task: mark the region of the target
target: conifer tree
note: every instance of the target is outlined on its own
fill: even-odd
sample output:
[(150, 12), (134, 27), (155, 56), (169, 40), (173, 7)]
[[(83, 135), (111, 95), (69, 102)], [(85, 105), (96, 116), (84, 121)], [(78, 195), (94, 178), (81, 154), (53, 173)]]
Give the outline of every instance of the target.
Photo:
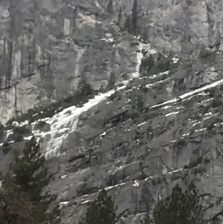
[(122, 16), (122, 11), (121, 7), (119, 11), (117, 24), (119, 26), (121, 26)]
[(125, 24), (124, 26), (126, 30), (130, 33), (132, 33), (133, 29), (132, 24), (132, 19), (131, 15), (128, 15), (126, 19)]
[(111, 0), (110, 1), (108, 5), (108, 12), (111, 14), (115, 13), (114, 12), (113, 1)]
[(81, 98), (87, 97), (93, 95), (94, 95), (94, 91), (89, 83), (87, 83), (86, 79), (84, 77), (80, 80), (79, 84), (78, 89), (79, 87), (79, 93)]
[(134, 0), (132, 11), (132, 30), (134, 35), (137, 35), (138, 33), (138, 4), (137, 0)]
[(114, 88), (115, 86), (116, 81), (116, 77), (114, 72), (112, 72), (109, 79), (107, 87), (107, 90), (110, 90)]
[(153, 212), (152, 217), (150, 217), (148, 212), (144, 219), (141, 223), (144, 224), (204, 224), (203, 217), (203, 213), (199, 195), (197, 189), (192, 182), (188, 187), (188, 188), (184, 193), (179, 185), (174, 187), (171, 196), (163, 200), (159, 201), (155, 208)]
[(4, 135), (4, 125), (2, 125), (1, 121), (0, 124), (0, 140), (1, 142)]
[(46, 220), (45, 211), (41, 206), (32, 202), (27, 194), (20, 189), (12, 180), (6, 180), (2, 185), (0, 191), (0, 223), (3, 224), (36, 224), (40, 224), (44, 222)]
[(50, 213), (46, 213), (46, 208), (42, 204), (31, 201), (29, 196), (26, 192), (22, 191), (20, 187), (16, 185), (12, 179), (7, 177), (4, 181), (0, 189), (0, 223), (3, 224), (58, 224), (58, 218), (57, 220), (58, 215), (52, 212)]
[(12, 166), (13, 176), (10, 176), (10, 172), (4, 177), (0, 175), (1, 184), (0, 191), (0, 224), (58, 224), (60, 220), (59, 219), (59, 215), (60, 211), (57, 207), (47, 213), (46, 211), (48, 208), (52, 198), (48, 194), (44, 195), (41, 195), (43, 188), (49, 183), (50, 177), (47, 170), (44, 165), (45, 159), (43, 155), (41, 154), (39, 146), (34, 137), (30, 141), (26, 143), (21, 156), (17, 154), (15, 157), (15, 164)]
[(48, 173), (47, 169), (44, 165), (45, 161), (45, 158), (43, 154), (41, 154), (39, 146), (34, 137), (28, 142), (27, 142), (23, 150), (22, 156), (16, 155), (15, 159), (15, 163), (13, 167), (14, 176), (15, 182), (23, 191), (27, 193), (32, 201), (39, 202), (43, 199), (48, 197), (45, 195), (43, 198), (41, 195), (42, 189), (48, 184), (50, 179), (50, 175)]
[(125, 25), (124, 25), (127, 31), (132, 34), (137, 35), (138, 33), (138, 4), (137, 0), (134, 0), (132, 11), (131, 15), (128, 15), (125, 22)]
[(96, 200), (91, 203), (87, 209), (86, 216), (78, 223), (81, 224), (115, 224), (116, 220), (116, 214), (115, 210), (116, 210), (113, 202), (111, 196), (109, 196), (105, 190), (101, 190), (103, 191), (100, 191)]

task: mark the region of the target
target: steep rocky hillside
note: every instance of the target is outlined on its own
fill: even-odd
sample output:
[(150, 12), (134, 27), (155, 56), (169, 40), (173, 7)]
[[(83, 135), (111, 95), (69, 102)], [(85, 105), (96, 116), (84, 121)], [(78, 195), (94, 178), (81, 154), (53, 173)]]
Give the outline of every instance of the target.
[[(118, 212), (128, 210), (122, 219), (127, 223), (138, 223), (148, 208), (153, 208), (159, 198), (169, 195), (173, 186), (177, 183), (186, 184), (193, 180), (201, 193), (206, 210), (204, 217), (212, 223), (220, 223), (223, 206), (222, 201), (222, 130), (223, 120), (221, 111), (223, 106), (222, 97), (223, 80), (221, 64), (223, 57), (221, 52), (200, 56), (197, 60), (189, 61), (173, 58), (175, 66), (170, 70), (153, 74), (148, 73), (144, 76), (132, 79), (116, 89), (99, 95), (81, 107), (69, 107), (49, 118), (37, 119), (30, 123), (26, 121), (19, 123), (13, 122), (14, 126), (25, 126), (32, 131), (42, 144), (42, 148), (46, 154), (48, 166), (54, 174), (54, 179), (48, 188), (52, 193), (57, 195), (56, 203), (61, 204), (63, 223), (75, 223), (83, 214), (89, 201), (93, 200), (100, 189), (105, 188), (112, 196), (118, 207)], [(11, 141), (9, 145), (2, 145), (3, 153), (6, 146), (10, 148), (2, 155), (1, 170), (5, 170), (12, 157), (12, 151), (24, 144)], [(10, 137), (10, 126), (8, 126), (7, 137)], [(25, 139), (29, 139), (31, 135), (27, 132)], [(45, 125), (37, 126), (42, 121)]]
[[(3, 174), (7, 172), (13, 159), (13, 153), (20, 150), (33, 135), (37, 138), (47, 159), (47, 165), (54, 177), (47, 188), (53, 194), (58, 195), (54, 203), (60, 205), (62, 224), (76, 224), (84, 213), (89, 202), (95, 198), (99, 190), (105, 188), (118, 206), (118, 213), (126, 211), (120, 222), (138, 224), (148, 208), (152, 209), (160, 198), (168, 196), (175, 185), (180, 182), (183, 186), (193, 180), (201, 194), (207, 223), (218, 224), (223, 223), (223, 181), (222, 147), (223, 119), (222, 115), (223, 105), (222, 97), (223, 85), (222, 16), (223, 6), (222, 1), (156, 0), (139, 0), (137, 10), (137, 35), (132, 35), (133, 29), (127, 22), (132, 14), (133, 1), (126, 0), (100, 1), (87, 0), (73, 1), (46, 0), (42, 1), (9, 0), (0, 2), (1, 19), (0, 44), (1, 67), (0, 76), (0, 121), (6, 125), (0, 127), (0, 170)], [(94, 88), (93, 94), (88, 94), (78, 101), (75, 97), (83, 80)], [(113, 77), (117, 83), (108, 88), (109, 80)], [(15, 120), (7, 121), (14, 116)]]
[[(116, 203), (119, 207), (119, 212), (129, 209), (126, 215), (126, 223), (138, 223), (141, 216), (148, 207), (153, 207), (160, 196), (164, 197), (170, 193), (173, 186), (178, 182), (187, 182), (194, 180), (202, 195), (207, 208), (205, 218), (209, 220), (216, 220), (221, 216), (222, 206), (222, 118), (221, 114), (222, 106), (222, 72), (218, 70), (216, 66), (208, 65), (203, 70), (204, 74), (199, 78), (202, 86), (197, 88), (193, 86), (198, 80), (197, 76), (192, 78), (192, 67), (195, 71), (199, 64), (199, 60), (191, 64), (184, 65), (176, 71), (169, 71), (131, 81), (125, 88), (118, 91), (107, 99), (81, 115), (77, 124), (77, 129), (66, 138), (60, 150), (64, 155), (49, 161), (52, 167), (59, 175), (50, 189), (58, 194), (58, 200), (66, 202), (64, 217), (69, 222), (74, 221), (81, 215), (88, 202), (94, 198), (97, 191), (104, 187), (112, 194)], [(222, 56), (217, 54), (216, 61), (222, 60)], [(179, 76), (179, 71), (183, 78)]]
[[(95, 89), (106, 86), (111, 73), (115, 74), (118, 80), (123, 79), (123, 75), (135, 73), (136, 49), (132, 37), (127, 31), (132, 29), (128, 22), (132, 12), (133, 0), (94, 0), (67, 1), (53, 0), (38, 1), (34, 0), (1, 0), (0, 5), (1, 18), (0, 45), (1, 68), (0, 75), (0, 107), (1, 121), (5, 123), (10, 118), (25, 113), (29, 109), (41, 106), (46, 106), (51, 102), (68, 97), (76, 92), (80, 78), (84, 77)], [(214, 50), (222, 48), (222, 1), (202, 0), (191, 1), (185, 0), (181, 1), (175, 0), (140, 0), (136, 11), (137, 17), (137, 32), (146, 43), (150, 43), (156, 48), (180, 53), (186, 55), (197, 54), (203, 45)]]

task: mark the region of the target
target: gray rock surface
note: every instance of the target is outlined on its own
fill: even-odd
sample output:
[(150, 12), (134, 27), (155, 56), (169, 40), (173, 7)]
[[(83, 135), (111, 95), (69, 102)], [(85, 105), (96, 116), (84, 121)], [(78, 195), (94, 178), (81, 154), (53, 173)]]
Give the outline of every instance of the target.
[[(177, 182), (184, 187), (193, 179), (203, 196), (203, 203), (209, 205), (204, 216), (210, 223), (221, 224), (223, 207), (222, 198), (223, 185), (222, 146), (223, 121), (222, 112), (223, 59), (222, 52), (222, 16), (223, 6), (222, 1), (204, 0), (190, 1), (139, 0), (139, 32), (146, 44), (141, 44), (137, 38), (123, 30), (126, 19), (132, 8), (132, 0), (113, 0), (114, 9), (109, 12), (106, 0), (98, 1), (86, 0), (72, 1), (46, 0), (38, 1), (6, 0), (0, 2), (0, 55), (1, 59), (0, 84), (0, 120), (4, 123), (11, 117), (25, 113), (28, 109), (40, 106), (46, 106), (55, 101), (74, 94), (77, 90), (79, 81), (83, 76), (96, 90), (107, 84), (112, 71), (119, 81), (137, 75), (140, 57), (136, 50), (149, 50), (144, 59), (151, 54), (152, 49), (175, 52), (180, 59), (177, 67), (167, 72), (151, 74), (130, 80), (125, 88), (119, 90), (113, 95), (75, 117), (72, 122), (78, 121), (76, 129), (72, 129), (70, 120), (64, 123), (63, 130), (46, 122), (40, 131), (48, 134), (40, 140), (43, 150), (52, 137), (48, 132), (55, 131), (58, 138), (63, 137), (59, 156), (48, 159), (46, 163), (55, 177), (47, 189), (58, 196), (55, 203), (61, 203), (63, 224), (75, 224), (84, 213), (89, 202), (94, 199), (100, 189), (106, 188), (118, 206), (118, 212), (128, 209), (124, 218), (126, 223), (138, 224), (143, 215), (149, 208), (153, 208), (160, 197), (167, 197)], [(13, 157), (12, 152), (22, 147), (24, 142), (11, 144), (9, 152), (5, 153), (5, 145), (1, 146), (0, 170), (5, 174)], [(39, 139), (42, 133), (37, 132), (38, 126), (34, 125), (34, 132)], [(5, 139), (9, 141), (12, 131), (8, 130)], [(118, 12), (122, 8), (122, 16), (118, 22)], [(72, 109), (67, 116), (73, 113)], [(59, 129), (52, 130), (54, 126)]]
[[(108, 100), (100, 103), (95, 107), (82, 114), (79, 118), (77, 129), (64, 140), (61, 151), (66, 151), (66, 155), (49, 160), (49, 167), (55, 172), (57, 177), (50, 187), (51, 192), (58, 195), (57, 202), (68, 202), (63, 208), (63, 223), (78, 223), (77, 220), (84, 214), (87, 204), (96, 197), (98, 191), (103, 188), (107, 189), (118, 206), (118, 213), (128, 209), (123, 219), (128, 223), (138, 223), (148, 208), (152, 209), (160, 197), (164, 198), (170, 194), (173, 187), (179, 182), (183, 188), (193, 180), (201, 193), (204, 205), (208, 205), (205, 216), (209, 223), (218, 223), (223, 209), (222, 198), (222, 126), (222, 75), (221, 71), (216, 72), (215, 65), (210, 65), (203, 69), (205, 75), (207, 72), (212, 79), (211, 85), (207, 81), (202, 82), (202, 87), (191, 90), (190, 84), (194, 83), (197, 77), (191, 78), (191, 74), (185, 68), (184, 62), (177, 71), (161, 73), (154, 76), (142, 77), (133, 81), (125, 89), (118, 91), (112, 101)], [(180, 89), (175, 78), (179, 76), (179, 70), (185, 79), (184, 89)], [(171, 94), (167, 87), (172, 80), (176, 81)], [(195, 69), (199, 64), (199, 59), (191, 64)], [(137, 103), (138, 98), (142, 99), (142, 104)], [(159, 103), (159, 98), (163, 99), (163, 103)], [(216, 99), (220, 100), (217, 104)]]
[[(23, 114), (29, 109), (41, 106), (47, 106), (51, 102), (68, 97), (76, 92), (80, 78), (84, 77), (96, 90), (105, 85), (113, 71), (119, 81), (123, 75), (135, 72), (136, 48), (132, 42), (132, 36), (125, 31), (125, 22), (132, 9), (133, 1), (125, 0), (113, 0), (113, 9), (108, 9), (109, 0), (97, 1), (84, 0), (80, 1), (55, 1), (49, 0), (41, 1), (5, 0), (0, 3), (1, 18), (0, 49), (1, 62), (0, 81), (0, 107), (1, 121), (4, 123), (12, 117)], [(180, 53), (184, 55), (198, 54), (200, 47), (205, 46), (211, 49), (222, 49), (222, 1), (211, 1), (198, 0), (194, 1), (162, 0), (140, 0), (138, 4), (138, 31), (143, 39), (150, 42), (156, 48)], [(119, 9), (123, 12), (119, 19)]]

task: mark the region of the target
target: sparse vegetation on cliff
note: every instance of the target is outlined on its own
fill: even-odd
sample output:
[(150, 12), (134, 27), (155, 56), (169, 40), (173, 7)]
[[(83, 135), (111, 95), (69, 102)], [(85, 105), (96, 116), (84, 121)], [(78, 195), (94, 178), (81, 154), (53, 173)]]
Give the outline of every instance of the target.
[(28, 112), (16, 118), (13, 118), (8, 121), (6, 125), (10, 126), (14, 120), (15, 121), (21, 122), (27, 120), (31, 123), (32, 122), (38, 119), (44, 118), (46, 117), (50, 117), (66, 108), (74, 105), (77, 106), (81, 106), (89, 100), (89, 99), (94, 97), (98, 92), (98, 91), (93, 90), (90, 84), (86, 82), (84, 78), (80, 80), (78, 90), (75, 95), (67, 97), (67, 98), (60, 100), (57, 102), (51, 104), (50, 106), (46, 107), (41, 107), (29, 110)]
[(13, 172), (15, 175), (14, 180), (15, 178), (15, 183), (24, 191), (28, 194), (30, 199), (33, 201), (40, 202), (44, 197), (41, 196), (41, 193), (44, 187), (49, 183), (50, 179), (50, 177), (47, 170), (44, 165), (45, 161), (45, 158), (43, 154), (41, 154), (39, 146), (34, 137), (29, 141), (27, 142), (23, 150), (22, 155), (16, 155), (15, 159), (15, 163), (13, 166)]
[(45, 161), (44, 156), (40, 153), (38, 144), (33, 137), (26, 145), (21, 155), (16, 155), (14, 164), (13, 164), (12, 168), (5, 177), (0, 177), (3, 182), (0, 191), (0, 223), (5, 224), (55, 224), (59, 223), (59, 211), (57, 207), (50, 212), (46, 212), (49, 207), (49, 203), (52, 201), (53, 197), (47, 194), (43, 194), (43, 188), (48, 184), (50, 179), (50, 175), (44, 165)]
[(126, 30), (130, 33), (136, 36), (138, 33), (138, 2), (139, 1), (135, 0), (134, 1), (132, 9), (132, 13), (131, 14), (127, 16), (124, 27), (125, 27)]
[(141, 223), (142, 224), (204, 224), (203, 215), (203, 208), (201, 204), (198, 190), (192, 182), (184, 192), (181, 187), (177, 184), (173, 189), (171, 195), (165, 199), (160, 200), (156, 206), (151, 216), (148, 212)]
[(103, 190), (99, 192), (97, 199), (90, 203), (88, 207), (86, 212), (86, 216), (78, 223), (80, 224), (115, 224), (116, 218), (116, 209), (113, 201), (112, 200), (111, 196), (109, 196), (105, 190)]
[(155, 74), (160, 72), (164, 72), (168, 70), (172, 70), (178, 67), (178, 63), (173, 63), (173, 56), (170, 54), (167, 56), (161, 53), (157, 54), (159, 55), (151, 55), (148, 57), (143, 59), (141, 64), (140, 67), (140, 73), (143, 75), (150, 75)]

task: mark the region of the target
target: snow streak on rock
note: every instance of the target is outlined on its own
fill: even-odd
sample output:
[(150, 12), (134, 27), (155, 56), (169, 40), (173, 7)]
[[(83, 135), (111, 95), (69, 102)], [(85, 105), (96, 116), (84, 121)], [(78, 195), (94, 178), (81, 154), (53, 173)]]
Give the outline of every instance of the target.
[(197, 89), (181, 95), (177, 98), (174, 98), (170, 100), (163, 103), (152, 106), (151, 109), (154, 108), (165, 106), (169, 104), (177, 102), (177, 101), (185, 99), (192, 96), (196, 94), (204, 91), (208, 89), (210, 89), (223, 84), (223, 79), (222, 79), (218, 81), (217, 81), (202, 87)]

